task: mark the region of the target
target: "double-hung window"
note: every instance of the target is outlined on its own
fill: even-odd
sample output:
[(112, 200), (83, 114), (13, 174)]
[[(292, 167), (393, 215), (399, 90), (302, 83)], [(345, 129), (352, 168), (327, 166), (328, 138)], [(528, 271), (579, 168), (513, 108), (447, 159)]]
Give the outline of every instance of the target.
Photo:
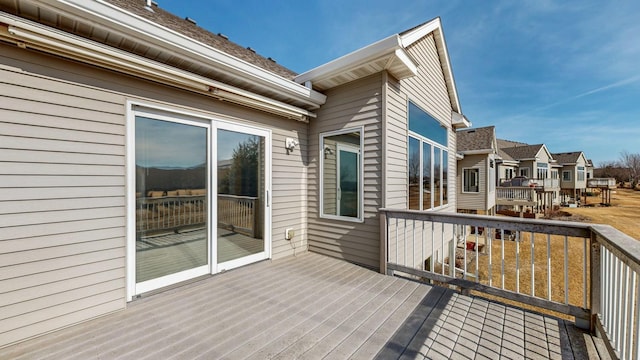
[(577, 181), (584, 181), (585, 179), (585, 167), (583, 166), (578, 166), (577, 169)]
[(409, 130), (408, 143), (409, 147), (408, 162), (408, 170), (409, 186), (408, 199), (409, 209), (424, 210), (435, 208), (448, 204), (448, 130), (436, 119), (413, 103), (409, 101)]
[(479, 193), (479, 168), (463, 168), (463, 193)]

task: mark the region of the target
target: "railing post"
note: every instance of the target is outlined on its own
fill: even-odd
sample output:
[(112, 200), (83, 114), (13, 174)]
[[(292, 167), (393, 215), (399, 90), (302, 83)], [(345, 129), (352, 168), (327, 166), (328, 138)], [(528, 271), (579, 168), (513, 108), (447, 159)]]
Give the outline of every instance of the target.
[(597, 240), (597, 236), (592, 230), (591, 235), (590, 258), (590, 329), (592, 333), (596, 334), (596, 323), (598, 320), (598, 315), (601, 310), (601, 306), (600, 302), (601, 296), (601, 265), (600, 261), (601, 257), (601, 248), (599, 243)]
[(387, 246), (388, 242), (387, 235), (387, 214), (384, 212), (380, 212), (380, 217), (379, 221), (380, 225), (380, 273), (387, 274), (388, 247)]

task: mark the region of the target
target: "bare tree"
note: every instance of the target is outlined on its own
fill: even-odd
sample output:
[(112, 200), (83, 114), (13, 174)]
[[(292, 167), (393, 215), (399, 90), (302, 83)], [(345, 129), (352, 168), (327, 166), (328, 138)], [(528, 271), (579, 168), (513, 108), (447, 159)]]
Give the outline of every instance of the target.
[(636, 188), (640, 175), (640, 153), (630, 153), (625, 150), (620, 155), (620, 162), (623, 167), (627, 169), (632, 190)]

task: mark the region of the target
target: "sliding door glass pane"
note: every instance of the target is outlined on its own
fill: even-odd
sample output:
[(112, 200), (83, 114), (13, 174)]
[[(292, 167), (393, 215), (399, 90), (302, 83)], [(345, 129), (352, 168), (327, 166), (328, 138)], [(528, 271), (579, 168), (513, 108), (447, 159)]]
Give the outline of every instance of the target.
[(207, 136), (208, 128), (204, 127), (141, 117), (136, 117), (135, 126), (136, 198), (136, 282), (141, 282), (176, 273), (208, 264), (207, 233), (207, 221), (208, 217), (207, 200), (208, 167), (207, 162)]
[(432, 195), (434, 202), (434, 207), (441, 206), (441, 184), (442, 178), (441, 155), (441, 150), (438, 148), (434, 148), (434, 157), (433, 161), (434, 165), (434, 170), (433, 191)]
[(339, 190), (338, 215), (341, 216), (358, 217), (358, 191), (359, 187), (358, 180), (358, 152), (358, 148), (338, 146), (339, 155), (338, 160), (338, 168)]
[(217, 208), (218, 216), (217, 223), (218, 263), (222, 263), (265, 251), (264, 238), (265, 151), (265, 137), (226, 130), (218, 129), (217, 134), (217, 169), (218, 185)]

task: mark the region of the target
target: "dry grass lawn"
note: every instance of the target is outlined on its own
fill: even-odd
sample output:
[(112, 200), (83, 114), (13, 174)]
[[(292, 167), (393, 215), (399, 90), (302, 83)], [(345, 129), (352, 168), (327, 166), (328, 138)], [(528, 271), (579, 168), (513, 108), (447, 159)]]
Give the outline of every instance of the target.
[[(611, 207), (596, 206), (592, 207), (585, 206), (578, 208), (570, 208), (562, 209), (573, 214), (583, 216), (589, 219), (589, 222), (595, 223), (608, 224), (636, 239), (640, 239), (640, 191), (635, 191), (628, 189), (615, 189), (611, 196)], [(593, 204), (599, 204), (601, 200), (600, 196), (595, 196), (591, 197), (587, 197), (587, 201), (586, 205)]]
[[(478, 270), (480, 281), (488, 285), (490, 277), (494, 287), (502, 287), (501, 265), (502, 251), (504, 251), (504, 289), (516, 291), (516, 280), (519, 276), (519, 292), (526, 294), (532, 294), (531, 278), (533, 273), (535, 296), (548, 298), (547, 252), (551, 253), (551, 300), (561, 303), (565, 303), (565, 281), (568, 285), (568, 304), (584, 307), (584, 282), (583, 277), (585, 246), (584, 238), (567, 238), (568, 256), (567, 269), (568, 275), (565, 280), (565, 240), (563, 236), (548, 236), (544, 234), (533, 234), (533, 262), (531, 257), (532, 249), (531, 233), (520, 234), (520, 242), (495, 240), (491, 241), (491, 268), (488, 251), (478, 257)], [(640, 239), (640, 192), (627, 189), (618, 189), (612, 196), (612, 204), (608, 207), (562, 208), (573, 215), (569, 220), (574, 221), (579, 220), (610, 225), (636, 239)], [(566, 316), (520, 304), (518, 306), (568, 318)], [(587, 197), (587, 204), (599, 204), (600, 196)], [(468, 268), (468, 272), (475, 273), (475, 261)], [(519, 272), (515, 270), (517, 261), (519, 261)]]

